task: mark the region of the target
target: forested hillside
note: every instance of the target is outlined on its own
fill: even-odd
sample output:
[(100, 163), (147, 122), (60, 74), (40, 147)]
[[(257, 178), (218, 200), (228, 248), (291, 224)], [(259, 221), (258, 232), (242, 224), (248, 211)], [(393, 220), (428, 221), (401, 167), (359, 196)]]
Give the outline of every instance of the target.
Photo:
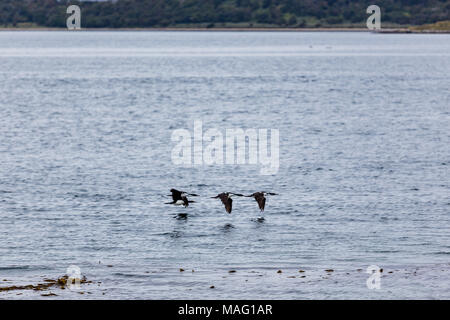
[(0, 0), (0, 26), (22, 26), (26, 25), (52, 27), (65, 27), (67, 18), (66, 9), (69, 4), (78, 4), (82, 11), (82, 27), (89, 28), (101, 27), (106, 28), (163, 27), (274, 27), (321, 27), (346, 26), (363, 27), (367, 18), (366, 9), (370, 4), (377, 4), (382, 9), (382, 23), (394, 25), (416, 25), (427, 24), (450, 19), (450, 0), (379, 0), (375, 1), (323, 0), (121, 0), (102, 2), (87, 2), (58, 0)]

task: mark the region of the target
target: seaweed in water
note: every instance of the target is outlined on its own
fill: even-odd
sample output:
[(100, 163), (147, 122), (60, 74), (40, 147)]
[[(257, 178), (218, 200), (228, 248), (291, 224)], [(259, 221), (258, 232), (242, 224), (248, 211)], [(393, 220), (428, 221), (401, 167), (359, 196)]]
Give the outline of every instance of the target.
[[(64, 276), (59, 278), (55, 280), (51, 279), (44, 279), (44, 283), (39, 283), (36, 285), (12, 286), (4, 287), (0, 287), (0, 292), (6, 291), (19, 290), (30, 290), (39, 291), (46, 290), (52, 287), (59, 287), (64, 290), (67, 285), (68, 277), (69, 276), (65, 275)], [(81, 284), (92, 283), (92, 281), (87, 281), (85, 277), (79, 280)]]

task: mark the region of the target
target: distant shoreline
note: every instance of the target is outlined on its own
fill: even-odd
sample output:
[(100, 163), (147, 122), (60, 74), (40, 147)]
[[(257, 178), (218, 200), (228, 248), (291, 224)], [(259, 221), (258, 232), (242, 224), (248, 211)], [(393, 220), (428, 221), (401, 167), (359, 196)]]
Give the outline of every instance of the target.
[[(197, 27), (189, 28), (172, 28), (167, 28), (83, 28), (77, 31), (185, 31), (214, 32), (365, 32), (378, 33), (403, 34), (407, 33), (422, 34), (446, 34), (450, 33), (450, 30), (413, 30), (406, 28), (389, 28), (373, 31), (366, 28), (231, 28), (195, 28)], [(0, 27), (0, 32), (3, 31), (69, 31), (65, 28), (54, 28), (40, 27), (22, 28)]]
[[(200, 32), (367, 32), (374, 33), (397, 34), (449, 34), (450, 30), (421, 30), (406, 28), (387, 28), (375, 31), (364, 28), (268, 28), (254, 27), (256, 28), (241, 27), (237, 28), (229, 27), (202, 28), (198, 27), (168, 27), (166, 28), (83, 28), (77, 31), (100, 31), (104, 32), (113, 31), (135, 31), (146, 32), (150, 31), (173, 32), (193, 32), (191, 31)], [(68, 31), (67, 28), (32, 27), (21, 27), (17, 28), (9, 27), (0, 27), (0, 31), (62, 31)]]
[[(83, 28), (78, 31), (210, 31), (214, 32), (233, 31), (244, 31), (265, 32), (269, 31), (278, 32), (325, 32), (329, 31), (340, 32), (366, 32), (371, 31), (366, 28), (258, 28), (250, 28), (242, 27), (236, 28), (230, 27), (226, 28), (214, 27), (216, 28), (186, 27), (172, 27), (162, 28), (156, 27), (154, 28)], [(0, 31), (67, 31), (67, 28), (58, 28), (36, 27), (27, 28), (27, 27), (20, 28), (0, 27)]]

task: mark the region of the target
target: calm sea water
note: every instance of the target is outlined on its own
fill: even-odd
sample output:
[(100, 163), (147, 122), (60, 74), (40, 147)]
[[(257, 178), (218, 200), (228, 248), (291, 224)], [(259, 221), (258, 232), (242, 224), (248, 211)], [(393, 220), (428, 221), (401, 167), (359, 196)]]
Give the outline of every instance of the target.
[[(191, 298), (332, 299), (363, 298), (373, 299), (450, 298), (450, 35), (397, 35), (358, 33), (194, 32), (0, 32), (0, 286), (34, 284), (64, 275), (68, 266), (76, 264), (91, 283), (78, 290), (51, 289), (56, 298), (163, 299)], [(280, 166), (276, 175), (259, 175), (259, 166), (237, 165), (178, 167), (171, 162), (172, 131), (183, 128), (192, 132), (195, 119), (203, 121), (204, 130), (211, 128), (274, 128), (280, 131)], [(249, 193), (264, 190), (280, 194), (270, 198), (262, 215), (251, 198), (236, 198), (231, 216), (226, 213), (219, 200), (208, 198), (222, 191)], [(201, 194), (188, 208), (166, 205), (170, 187)], [(368, 265), (383, 267), (380, 290), (369, 290), (366, 285)], [(0, 299), (43, 298), (42, 292), (27, 290), (0, 292)]]

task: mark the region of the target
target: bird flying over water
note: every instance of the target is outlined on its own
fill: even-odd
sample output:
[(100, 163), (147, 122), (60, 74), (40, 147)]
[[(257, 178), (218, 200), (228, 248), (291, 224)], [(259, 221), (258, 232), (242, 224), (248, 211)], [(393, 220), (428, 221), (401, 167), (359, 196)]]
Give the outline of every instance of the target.
[(260, 212), (264, 211), (266, 199), (265, 195), (278, 195), (275, 193), (267, 192), (261, 191), (263, 192), (256, 192), (250, 195), (246, 196), (247, 197), (254, 197), (258, 204), (259, 208), (262, 211)]
[(188, 200), (187, 195), (192, 196), (198, 196), (197, 194), (193, 194), (182, 191), (181, 191), (174, 189), (170, 189), (171, 195), (168, 196), (171, 196), (173, 201), (171, 202), (165, 203), (167, 204), (184, 205), (182, 206), (186, 207), (191, 203), (196, 202), (194, 201)]
[(223, 193), (221, 193), (214, 197), (211, 198), (220, 198), (225, 207), (225, 210), (230, 214), (232, 210), (232, 201), (234, 201), (230, 198), (233, 196), (244, 196), (243, 194), (239, 194), (227, 192)]

